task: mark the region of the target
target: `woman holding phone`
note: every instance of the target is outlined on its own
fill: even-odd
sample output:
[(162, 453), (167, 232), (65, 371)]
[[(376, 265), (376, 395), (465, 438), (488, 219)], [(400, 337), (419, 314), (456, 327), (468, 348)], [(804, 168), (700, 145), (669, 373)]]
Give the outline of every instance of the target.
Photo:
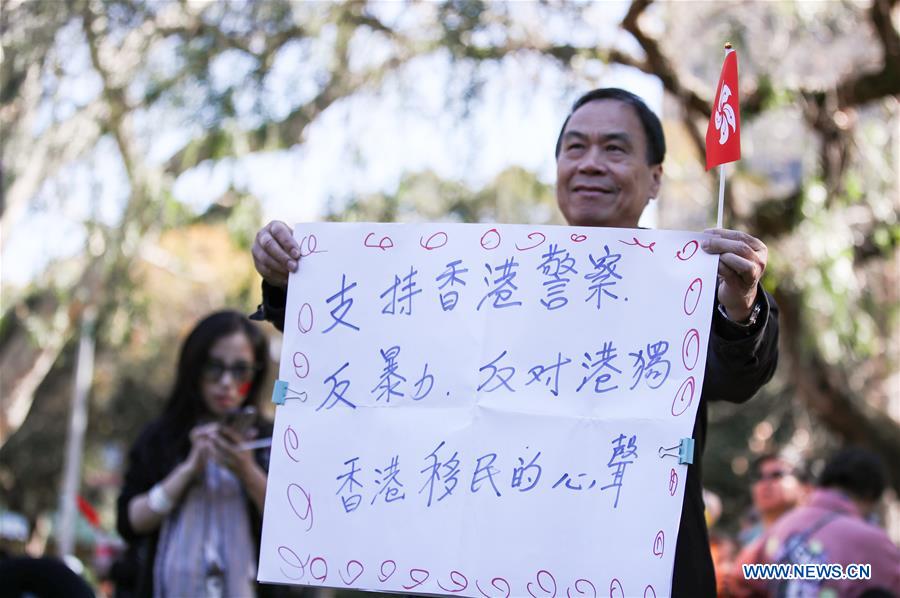
[(271, 437), (271, 425), (259, 418), (256, 411), (269, 362), (267, 339), (244, 315), (230, 310), (210, 314), (196, 325), (181, 346), (175, 382), (162, 415), (145, 428), (129, 452), (129, 462), (118, 504), (118, 531), (129, 543), (137, 544), (138, 562), (135, 596), (258, 596), (255, 578), (268, 463), (268, 448), (251, 450), (242, 445), (249, 439)]

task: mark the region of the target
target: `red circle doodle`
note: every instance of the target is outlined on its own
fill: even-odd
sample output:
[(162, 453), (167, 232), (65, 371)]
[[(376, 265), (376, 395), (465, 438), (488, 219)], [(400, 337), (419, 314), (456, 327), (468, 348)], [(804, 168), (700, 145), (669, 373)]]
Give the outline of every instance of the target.
[[(591, 591), (590, 597), (597, 598), (597, 592), (595, 587), (593, 583), (586, 579), (579, 579), (575, 581), (574, 586), (575, 590), (578, 592), (578, 596), (588, 596), (587, 592), (579, 588), (579, 584), (583, 582), (589, 586)], [(572, 598), (571, 590), (567, 588), (567, 598)]]
[(535, 231), (535, 232), (530, 233), (526, 236), (531, 241), (533, 237), (538, 236), (540, 237), (540, 241), (539, 241), (533, 245), (525, 247), (520, 247), (517, 242), (516, 249), (520, 251), (525, 251), (536, 248), (542, 244), (546, 241), (546, 237), (543, 233)]
[(307, 257), (313, 254), (322, 252), (317, 250), (317, 239), (315, 235), (311, 234), (302, 238), (300, 242), (300, 253), (301, 257)]
[(299, 462), (299, 458), (292, 455), (292, 451), (298, 451), (299, 447), (299, 439), (297, 433), (293, 430), (291, 426), (288, 426), (284, 434), (284, 445), (285, 451), (288, 457), (295, 462)]
[[(445, 591), (452, 593), (460, 592), (466, 589), (468, 585), (468, 579), (460, 572), (453, 569), (450, 573), (450, 580), (456, 587), (456, 589), (451, 589), (444, 587), (438, 579), (438, 586)], [(462, 579), (462, 583), (457, 579), (461, 577)]]
[[(683, 304), (684, 313), (689, 316), (693, 314), (696, 309), (701, 297), (703, 284), (701, 279), (698, 277), (693, 280), (686, 291), (684, 299), (684, 306)], [(689, 309), (689, 301), (693, 300), (693, 302)], [(692, 299), (691, 298), (693, 294), (694, 298)], [(696, 285), (698, 288), (694, 289)]]
[(573, 234), (569, 236), (571, 240), (572, 241), (576, 243), (580, 243), (586, 240), (587, 240), (587, 236), (582, 234)]
[[(483, 249), (490, 250), (496, 249), (500, 244), (501, 240), (501, 236), (496, 228), (491, 228), (483, 234), (480, 240), (480, 243)], [(492, 233), (495, 238), (495, 242), (493, 244), (485, 238)]]
[[(278, 547), (277, 551), (283, 562), (287, 565), (301, 570), (299, 577), (294, 577), (286, 573), (283, 569), (279, 568), (284, 576), (293, 580), (301, 580), (305, 575), (305, 571), (306, 565), (294, 551), (288, 547), (283, 545)], [(295, 564), (288, 561), (283, 552), (289, 553), (299, 564)], [(309, 558), (308, 556), (307, 561), (308, 563)]]
[[(316, 557), (309, 563), (309, 569), (311, 577), (317, 581), (322, 582), (327, 579), (328, 571), (328, 567), (327, 563), (324, 558), (320, 557)], [(324, 567), (324, 572), (321, 576), (317, 576), (313, 570), (313, 566), (317, 561), (321, 562)]]
[(689, 371), (693, 370), (696, 365), (699, 358), (700, 348), (700, 333), (695, 329), (690, 329), (687, 332), (683, 341), (682, 352), (682, 357), (685, 368)]
[(674, 496), (677, 490), (678, 484), (678, 475), (675, 469), (673, 467), (670, 472), (669, 484), (668, 488), (670, 496)]
[[(544, 592), (548, 593), (550, 598), (555, 598), (557, 590), (557, 583), (551, 572), (544, 570), (539, 570), (536, 575), (535, 579), (539, 588)], [(545, 577), (549, 577), (549, 580), (552, 584), (552, 588), (548, 588), (544, 586), (541, 574), (545, 574)], [(533, 592), (531, 588), (533, 582), (528, 582), (525, 587), (532, 598), (538, 598)]]
[[(298, 312), (298, 328), (301, 333), (305, 334), (311, 331), (313, 326), (313, 313), (311, 305), (308, 303), (304, 303), (300, 308)], [(308, 316), (304, 317), (306, 313)], [(304, 324), (308, 321), (308, 324)]]
[(305, 354), (301, 352), (295, 352), (293, 359), (295, 374), (298, 378), (302, 379), (307, 377), (310, 371), (309, 361)]
[[(677, 259), (682, 261), (686, 261), (692, 258), (696, 253), (699, 247), (699, 243), (695, 240), (691, 240), (684, 245), (681, 250), (677, 251), (676, 254)], [(688, 255), (688, 250), (689, 246), (691, 249)]]
[[(621, 583), (617, 578), (613, 578), (610, 584), (609, 592), (610, 598), (624, 598), (625, 595), (623, 587)], [(618, 590), (619, 593), (617, 597), (615, 593)]]
[[(410, 580), (414, 582), (414, 583), (408, 586), (406, 585), (402, 586), (405, 590), (410, 590), (419, 586), (423, 584), (430, 576), (429, 570), (414, 568), (409, 570), (409, 574)], [(420, 579), (416, 579), (415, 573), (422, 573), (425, 575)]]
[[(511, 592), (511, 587), (508, 581), (504, 578), (496, 577), (491, 580), (491, 586), (495, 589), (506, 593), (501, 598), (510, 598)], [(477, 579), (476, 582), (476, 587), (482, 595), (486, 598), (493, 598), (483, 591), (480, 586)], [(498, 580), (505, 584), (505, 589), (501, 589), (497, 584)]]
[[(429, 251), (440, 248), (446, 245), (448, 241), (448, 236), (444, 231), (439, 231), (429, 236), (427, 240), (425, 240), (424, 237), (420, 237), (420, 246), (425, 249)], [(438, 236), (442, 236), (443, 240), (438, 244), (432, 244), (433, 240)]]
[[(356, 559), (348, 561), (346, 568), (347, 573), (350, 577), (349, 581), (344, 577), (343, 572), (339, 570), (339, 574), (343, 582), (348, 586), (353, 584), (361, 576), (365, 569), (362, 563)], [(354, 575), (351, 574), (350, 569), (351, 564), (355, 563), (359, 568), (358, 572)]]
[[(378, 576), (379, 581), (383, 583), (387, 581), (396, 572), (397, 568), (396, 562), (390, 559), (382, 562), (380, 569), (380, 573)], [(389, 573), (385, 573), (385, 565), (390, 563), (393, 567)]]
[[(678, 390), (674, 399), (671, 412), (673, 416), (679, 416), (685, 412), (691, 404), (695, 393), (695, 381), (692, 375), (685, 380), (685, 381)], [(689, 395), (685, 395), (689, 390)]]
[[(644, 598), (656, 598), (656, 594), (655, 590), (652, 585), (648, 585), (645, 589), (644, 594)], [(647, 594), (649, 590), (650, 594)]]
[(665, 538), (664, 533), (661, 529), (656, 535), (653, 545), (653, 555), (661, 558), (664, 552), (664, 548)]
[(370, 248), (377, 248), (383, 251), (394, 247), (393, 241), (391, 237), (387, 236), (382, 237), (377, 244), (369, 244), (369, 239), (376, 234), (374, 232), (370, 232), (364, 239), (364, 246)]
[[(291, 483), (287, 488), (287, 497), (289, 505), (297, 517), (304, 522), (308, 521), (307, 533), (312, 528), (314, 519), (311, 497), (302, 487), (295, 483)], [(296, 489), (303, 496), (303, 500), (305, 503), (305, 510), (302, 515), (297, 509), (292, 498), (292, 489)]]

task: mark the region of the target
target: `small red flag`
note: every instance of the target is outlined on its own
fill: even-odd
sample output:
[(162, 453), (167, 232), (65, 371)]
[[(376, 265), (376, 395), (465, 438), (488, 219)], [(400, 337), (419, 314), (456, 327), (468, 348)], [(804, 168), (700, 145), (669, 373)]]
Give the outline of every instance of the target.
[(100, 524), (100, 519), (98, 513), (86, 499), (79, 495), (77, 497), (77, 505), (79, 510), (86, 520), (95, 528), (99, 528)]
[(723, 65), (706, 135), (706, 166), (707, 170), (721, 164), (735, 161), (740, 159), (740, 121), (738, 87), (738, 68), (736, 52), (728, 50)]

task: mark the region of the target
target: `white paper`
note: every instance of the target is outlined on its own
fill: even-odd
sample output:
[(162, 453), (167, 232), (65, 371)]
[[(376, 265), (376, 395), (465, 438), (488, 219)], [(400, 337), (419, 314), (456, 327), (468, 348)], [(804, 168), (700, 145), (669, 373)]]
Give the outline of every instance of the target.
[(679, 440), (691, 436), (703, 380), (718, 260), (699, 249), (700, 234), (671, 231), (507, 225), (298, 224), (294, 232), (304, 254), (290, 279), (280, 376), (289, 386), (286, 402), (277, 408), (266, 499), (259, 569), (260, 581), (412, 593), (476, 596), (668, 596), (687, 467), (677, 460)]

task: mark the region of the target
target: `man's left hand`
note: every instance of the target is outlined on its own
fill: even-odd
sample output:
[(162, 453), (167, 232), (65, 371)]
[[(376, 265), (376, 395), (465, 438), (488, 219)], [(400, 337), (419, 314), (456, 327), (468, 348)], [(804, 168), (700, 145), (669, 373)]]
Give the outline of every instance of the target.
[(718, 300), (732, 321), (742, 323), (749, 318), (756, 299), (758, 284), (764, 272), (767, 261), (767, 247), (762, 241), (746, 233), (727, 229), (709, 229), (703, 232), (710, 236), (702, 242), (702, 249), (707, 253), (720, 255), (718, 274), (720, 282), (718, 286)]

